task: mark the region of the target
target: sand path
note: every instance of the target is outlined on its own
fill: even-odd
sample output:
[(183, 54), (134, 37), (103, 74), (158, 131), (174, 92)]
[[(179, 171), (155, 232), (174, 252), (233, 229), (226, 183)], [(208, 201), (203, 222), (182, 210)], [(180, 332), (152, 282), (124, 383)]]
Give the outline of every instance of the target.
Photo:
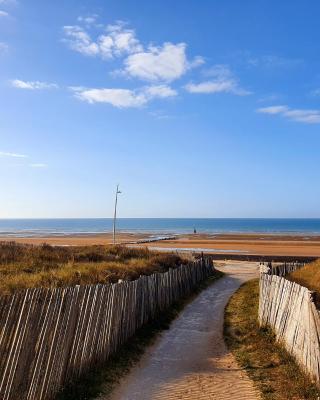
[[(246, 373), (240, 369), (231, 353), (226, 348), (223, 338), (223, 324), (224, 308), (233, 292), (245, 281), (258, 276), (258, 264), (245, 262), (230, 262), (218, 267), (228, 274), (205, 290), (188, 305), (171, 325), (170, 329), (162, 334), (153, 346), (148, 349), (137, 366), (122, 381), (111, 396), (111, 400), (172, 400), (183, 399), (188, 400), (207, 399), (225, 400), (229, 399), (246, 400), (255, 400), (259, 397)], [(107, 400), (104, 396), (99, 398)]]

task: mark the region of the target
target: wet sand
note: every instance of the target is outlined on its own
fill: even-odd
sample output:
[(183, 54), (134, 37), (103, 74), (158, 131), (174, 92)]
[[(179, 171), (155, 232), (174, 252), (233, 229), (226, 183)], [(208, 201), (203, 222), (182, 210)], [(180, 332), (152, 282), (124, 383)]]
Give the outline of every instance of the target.
[[(291, 256), (320, 257), (320, 236), (300, 235), (256, 234), (217, 234), (213, 235), (205, 234), (191, 234), (189, 235), (179, 235), (175, 240), (169, 240), (155, 241), (151, 243), (138, 244), (138, 246), (148, 247), (149, 249), (174, 251), (180, 249), (198, 252), (201, 251), (212, 254), (227, 254), (278, 256)], [(21, 243), (37, 244), (46, 243), (54, 245), (107, 245), (112, 244), (112, 233), (104, 233), (106, 234), (45, 237), (13, 238), (0, 237), (0, 241), (10, 241), (14, 240)], [(138, 233), (119, 233), (117, 236), (117, 243), (133, 245), (138, 241), (150, 238), (153, 235)]]
[(203, 251), (207, 253), (218, 254), (266, 255), (277, 256), (293, 256), (320, 257), (320, 236), (299, 236), (277, 235), (237, 234), (228, 235), (225, 234), (221, 235), (187, 235), (174, 240), (169, 240), (161, 242), (156, 242), (143, 245), (155, 249), (169, 248), (173, 250), (180, 249), (188, 249), (192, 251)]

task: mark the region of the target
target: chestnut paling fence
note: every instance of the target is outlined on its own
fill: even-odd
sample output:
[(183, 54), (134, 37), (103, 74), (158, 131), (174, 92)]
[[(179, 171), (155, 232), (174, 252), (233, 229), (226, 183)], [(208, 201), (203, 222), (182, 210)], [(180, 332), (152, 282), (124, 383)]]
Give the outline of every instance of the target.
[(287, 280), (284, 276), (288, 273), (302, 266), (303, 264), (294, 263), (292, 264), (284, 264), (275, 268), (265, 267), (261, 267), (260, 276), (259, 320), (261, 325), (268, 325), (272, 327), (278, 340), (282, 342), (286, 348), (296, 359), (301, 366), (316, 382), (320, 383), (320, 316), (313, 299), (313, 293), (306, 288), (294, 282)]
[(28, 400), (53, 399), (59, 390), (69, 382), (79, 378), (85, 371), (106, 361), (136, 330), (156, 316), (180, 298), (191, 293), (197, 284), (211, 275), (213, 270), (212, 262), (209, 258), (188, 263), (165, 273), (158, 273), (148, 276), (141, 276), (138, 280), (120, 282), (115, 284), (80, 286), (51, 289), (29, 289), (14, 295), (0, 298), (0, 400)]

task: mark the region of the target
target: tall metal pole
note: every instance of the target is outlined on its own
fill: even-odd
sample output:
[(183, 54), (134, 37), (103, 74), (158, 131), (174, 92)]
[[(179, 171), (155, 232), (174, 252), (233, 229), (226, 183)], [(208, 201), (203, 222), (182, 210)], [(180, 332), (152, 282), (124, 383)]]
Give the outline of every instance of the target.
[(117, 208), (118, 194), (122, 193), (119, 190), (119, 185), (117, 185), (115, 199), (114, 215), (113, 224), (113, 243), (115, 246), (116, 242), (116, 224)]

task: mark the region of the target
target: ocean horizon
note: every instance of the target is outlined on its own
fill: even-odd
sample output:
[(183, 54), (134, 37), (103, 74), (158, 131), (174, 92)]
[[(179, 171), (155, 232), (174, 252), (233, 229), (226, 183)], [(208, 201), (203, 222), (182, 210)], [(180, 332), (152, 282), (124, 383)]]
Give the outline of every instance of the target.
[[(156, 234), (160, 233), (177, 234), (182, 234), (193, 233), (194, 228), (199, 233), (213, 234), (224, 233), (246, 233), (301, 234), (315, 235), (320, 234), (320, 218), (117, 218), (117, 230), (122, 232), (135, 233), (145, 233)], [(53, 236), (76, 235), (91, 235), (112, 232), (113, 218), (59, 218), (57, 219), (0, 219), (0, 236), (5, 237), (38, 237)]]

